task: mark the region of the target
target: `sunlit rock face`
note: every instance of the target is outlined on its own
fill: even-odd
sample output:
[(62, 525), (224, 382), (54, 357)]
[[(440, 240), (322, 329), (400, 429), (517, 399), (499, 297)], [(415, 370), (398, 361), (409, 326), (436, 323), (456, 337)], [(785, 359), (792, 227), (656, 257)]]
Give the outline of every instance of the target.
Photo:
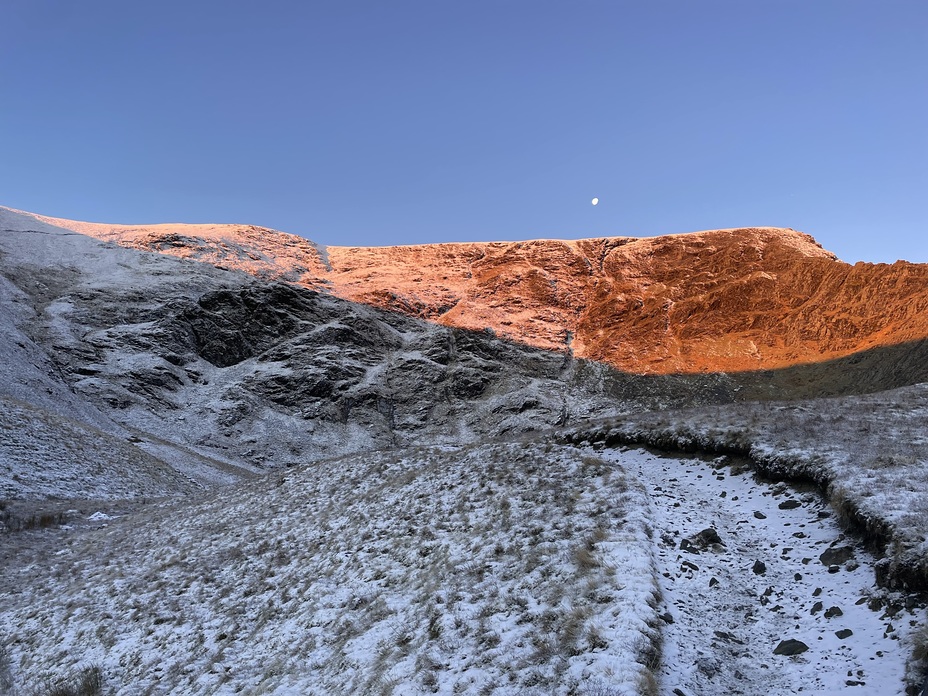
[(77, 222), (35, 216), (42, 221), (123, 245), (211, 263), (221, 268), (244, 270), (260, 278), (286, 280), (352, 300), (455, 327), (492, 330), (498, 335), (541, 348), (573, 351), (573, 355), (605, 362), (628, 372), (661, 374), (771, 369), (847, 356), (861, 351), (928, 338), (928, 266), (908, 263), (848, 265), (818, 245), (812, 237), (790, 229), (746, 228), (647, 238), (614, 238), (382, 247), (323, 247), (303, 238), (253, 226), (231, 225), (187, 225), (121, 226)]

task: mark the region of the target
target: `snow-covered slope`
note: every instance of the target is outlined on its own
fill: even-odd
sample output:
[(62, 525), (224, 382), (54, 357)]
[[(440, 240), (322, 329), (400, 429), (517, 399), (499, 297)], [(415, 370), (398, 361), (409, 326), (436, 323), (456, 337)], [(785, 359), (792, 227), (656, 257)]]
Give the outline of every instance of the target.
[(50, 677), (52, 682), (90, 664), (100, 666), (107, 688), (120, 694), (173, 693), (360, 694), (366, 693), (623, 694), (653, 693), (652, 667), (657, 655), (657, 591), (646, 499), (642, 490), (619, 468), (571, 448), (500, 444), (468, 447), (368, 453), (296, 468), (203, 500), (110, 521), (108, 527), (82, 535), (65, 532), (23, 546), (0, 566), (0, 583), (7, 589), (0, 610), (13, 682), (25, 690)]

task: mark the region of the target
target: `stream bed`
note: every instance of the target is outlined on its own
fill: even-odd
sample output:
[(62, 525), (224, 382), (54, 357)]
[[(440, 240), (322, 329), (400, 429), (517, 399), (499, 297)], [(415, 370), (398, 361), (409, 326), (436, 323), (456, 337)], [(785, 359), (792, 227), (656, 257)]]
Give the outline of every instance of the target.
[(874, 560), (855, 539), (843, 533), (819, 492), (760, 480), (748, 466), (722, 457), (712, 461), (651, 453), (640, 449), (598, 450), (597, 455), (618, 462), (636, 476), (651, 494), (657, 560), (663, 593), (661, 693), (688, 696), (743, 694), (869, 694), (887, 696), (905, 693), (904, 677), (913, 632), (925, 624), (924, 610), (903, 595), (886, 592), (875, 585)]

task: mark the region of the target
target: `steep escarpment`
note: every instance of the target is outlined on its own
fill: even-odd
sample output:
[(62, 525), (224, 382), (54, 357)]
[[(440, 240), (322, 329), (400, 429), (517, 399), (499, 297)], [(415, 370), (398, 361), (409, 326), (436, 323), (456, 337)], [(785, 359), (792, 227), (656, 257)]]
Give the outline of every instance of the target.
[(570, 350), (576, 356), (600, 361), (634, 374), (660, 374), (770, 370), (846, 357), (864, 351), (920, 341), (928, 336), (928, 265), (906, 263), (847, 265), (800, 231), (774, 228), (738, 228), (642, 239), (622, 237), (570, 241), (550, 240), (364, 248), (318, 246), (303, 238), (254, 227), (227, 225), (172, 225), (138, 226), (100, 225), (32, 216), (45, 222), (123, 245), (210, 263), (219, 267), (246, 271), (260, 278), (290, 281), (358, 302), (460, 328), (494, 331), (497, 335), (543, 349)]

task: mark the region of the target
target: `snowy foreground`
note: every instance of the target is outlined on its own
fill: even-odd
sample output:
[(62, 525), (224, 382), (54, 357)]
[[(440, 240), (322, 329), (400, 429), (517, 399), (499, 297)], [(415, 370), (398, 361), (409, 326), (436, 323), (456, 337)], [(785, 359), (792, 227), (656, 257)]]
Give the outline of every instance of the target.
[[(650, 492), (659, 548), (664, 619), (663, 635), (662, 692), (695, 695), (718, 694), (828, 694), (851, 693), (887, 696), (906, 693), (903, 678), (918, 625), (924, 625), (924, 609), (906, 608), (906, 597), (875, 588), (872, 557), (839, 529), (827, 503), (819, 494), (758, 480), (751, 470), (732, 465), (726, 456), (712, 462), (629, 451), (605, 450), (600, 455), (633, 471)], [(778, 646), (793, 639), (807, 648), (795, 655), (774, 654)], [(705, 529), (714, 529), (720, 541), (707, 544)]]
[(0, 678), (25, 695), (97, 664), (107, 693), (246, 693), (323, 694), (362, 693), (635, 694), (656, 692), (651, 670), (657, 663), (659, 594), (648, 499), (621, 466), (573, 448), (532, 444), (493, 445), (369, 453), (287, 470), (216, 492), (201, 502), (186, 501), (109, 520), (98, 514), (100, 529), (21, 532), (4, 540), (11, 545), (0, 572), (4, 593), (0, 617), (7, 654), (0, 657)]

